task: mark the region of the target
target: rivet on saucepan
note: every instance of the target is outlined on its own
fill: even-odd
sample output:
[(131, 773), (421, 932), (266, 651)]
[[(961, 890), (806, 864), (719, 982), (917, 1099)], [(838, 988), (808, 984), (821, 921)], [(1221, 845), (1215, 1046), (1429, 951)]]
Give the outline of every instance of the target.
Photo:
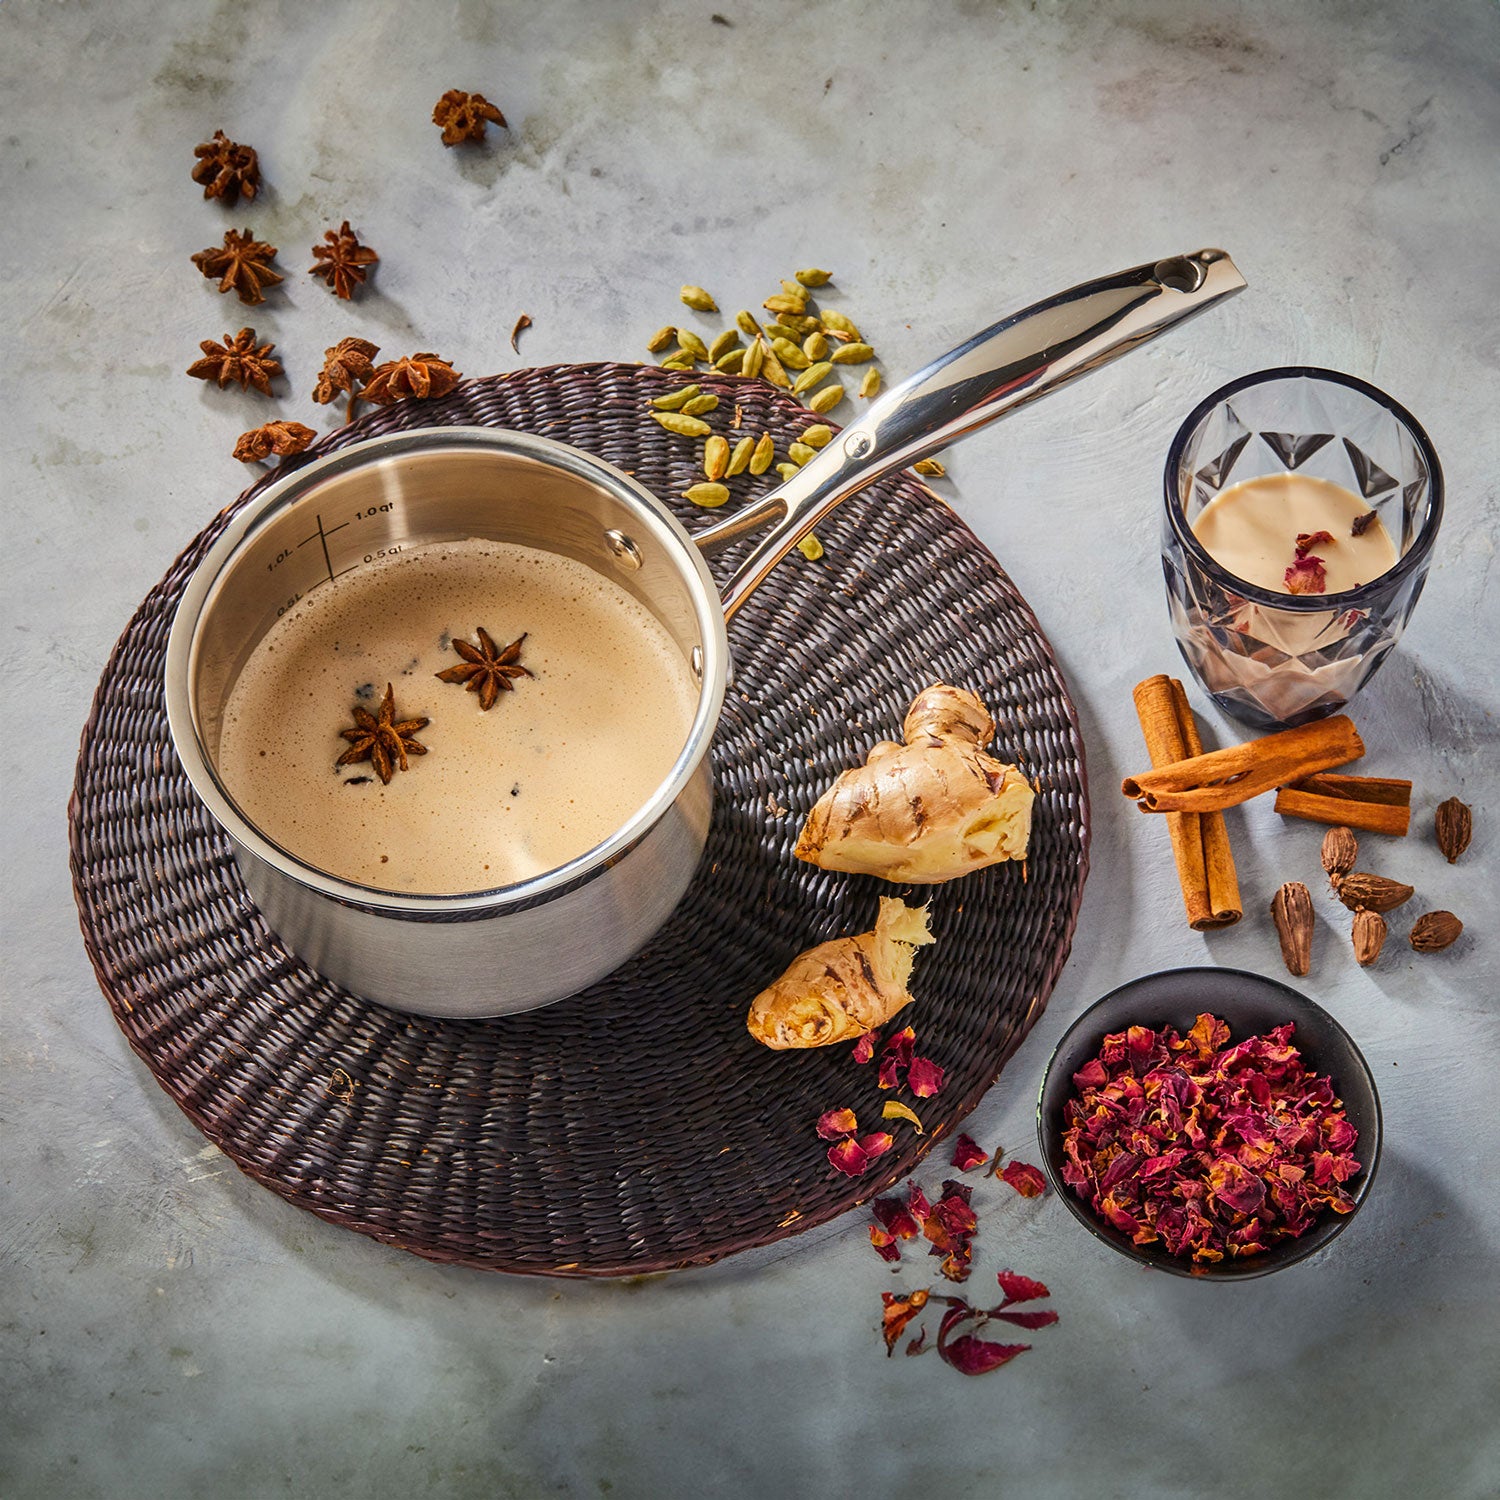
[(844, 444), (846, 454), (853, 459), (858, 459), (868, 453), (872, 445), (872, 440), (867, 434), (857, 433), (850, 436)]
[(690, 655), (690, 668), (695, 678), (701, 683), (704, 671), (704, 659), (701, 646), (695, 645), (692, 649)]
[(604, 532), (604, 538), (611, 552), (622, 567), (632, 571), (639, 569), (643, 563), (643, 557), (636, 543), (630, 537), (615, 529), (609, 529)]

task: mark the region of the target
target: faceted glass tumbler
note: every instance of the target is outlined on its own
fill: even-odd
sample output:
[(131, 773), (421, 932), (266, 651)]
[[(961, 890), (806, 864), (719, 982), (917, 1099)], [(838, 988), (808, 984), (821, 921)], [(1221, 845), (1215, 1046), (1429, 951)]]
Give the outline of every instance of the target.
[[(1244, 376), (1206, 397), (1178, 430), (1167, 456), (1162, 556), (1172, 629), (1188, 667), (1225, 713), (1261, 729), (1297, 726), (1342, 710), (1395, 646), (1423, 588), (1443, 509), (1443, 484), (1439, 461), (1428, 437), (1410, 413), (1378, 389), (1349, 375), (1315, 367), (1284, 367)], [(1191, 527), (1201, 510), (1231, 483), (1281, 473), (1299, 473), (1338, 484), (1367, 501), (1394, 541), (1399, 559), (1386, 573), (1348, 592), (1292, 595), (1254, 585), (1231, 574), (1198, 541)]]

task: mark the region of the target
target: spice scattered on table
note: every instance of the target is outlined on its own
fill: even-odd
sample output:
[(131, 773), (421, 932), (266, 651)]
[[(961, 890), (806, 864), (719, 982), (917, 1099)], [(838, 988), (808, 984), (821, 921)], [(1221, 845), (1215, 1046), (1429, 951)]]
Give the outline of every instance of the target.
[(508, 129), (504, 113), (481, 93), (452, 89), (444, 93), (435, 106), (432, 115), (433, 123), (441, 127), (443, 145), (450, 147), (464, 143), (482, 142), (486, 136), (489, 122)]
[(509, 341), (514, 352), (519, 354), (519, 337), (522, 332), (533, 325), (533, 319), (527, 314), (522, 312), (517, 319), (511, 332)]
[(951, 1160), (953, 1166), (962, 1171), (966, 1171), (989, 1162), (990, 1156), (967, 1133), (960, 1133), (956, 1139)]
[(435, 399), (447, 394), (455, 388), (461, 378), (461, 372), (455, 370), (450, 363), (435, 353), (421, 352), (411, 356), (387, 362), (375, 367), (367, 382), (359, 393), (359, 400), (378, 405), (389, 405), (401, 399)]
[(1045, 1176), (1037, 1166), (1012, 1159), (1006, 1163), (999, 1176), (1024, 1198), (1038, 1198), (1045, 1194), (1047, 1186)]
[(252, 388), (267, 397), (272, 394), (270, 381), (283, 373), (282, 364), (270, 356), (275, 347), (273, 343), (257, 344), (255, 330), (246, 326), (234, 335), (225, 334), (222, 344), (208, 339), (199, 343), (203, 356), (188, 368), (186, 373), (195, 378), (214, 381), (221, 389), (236, 381), (244, 389)]
[(1290, 974), (1300, 977), (1309, 973), (1311, 958), (1311, 942), (1315, 918), (1310, 894), (1305, 884), (1299, 881), (1283, 883), (1273, 898), (1270, 910), (1280, 943), (1283, 960)]
[(203, 187), (204, 199), (220, 198), (228, 206), (234, 206), (242, 195), (247, 201), (255, 199), (260, 185), (260, 174), (257, 153), (254, 148), (228, 139), (221, 130), (216, 130), (211, 140), (194, 148), (196, 163), (192, 170), (192, 180)]
[(227, 230), (222, 246), (207, 248), (189, 257), (207, 279), (219, 278), (218, 290), (221, 294), (234, 290), (243, 304), (256, 305), (264, 301), (263, 288), (281, 283), (285, 279), (270, 265), (277, 253), (276, 246), (254, 239), (248, 228), (242, 232)]
[(1308, 1231), (1325, 1209), (1348, 1214), (1355, 1204), (1342, 1185), (1363, 1169), (1353, 1152), (1358, 1139), (1329, 1077), (1310, 1072), (1293, 1042), (1294, 1026), (1290, 1023), (1230, 1045), (1228, 1025), (1210, 1014), (1201, 1014), (1185, 1037), (1169, 1026), (1156, 1030), (1137, 1025), (1106, 1037), (1098, 1054), (1074, 1075), (1075, 1093), (1064, 1106), (1064, 1180), (1102, 1219), (1139, 1245), (1161, 1242), (1170, 1253), (1203, 1265), (1256, 1254)]
[(347, 337), (325, 351), (325, 363), (313, 393), (313, 400), (320, 404), (329, 404), (341, 392), (349, 395), (349, 413), (352, 417), (360, 386), (373, 375), (373, 359), (379, 351), (377, 345), (357, 337)]
[(294, 421), (276, 420), (241, 434), (232, 453), (235, 458), (245, 462), (262, 461), (273, 453), (284, 457), (304, 451), (317, 436), (314, 430)]
[(1400, 837), (1408, 833), (1412, 782), (1404, 779), (1349, 776), (1326, 772), (1307, 776), (1278, 788), (1274, 808), (1277, 813), (1307, 820)]
[(1417, 918), (1409, 934), (1409, 943), (1412, 949), (1421, 953), (1441, 951), (1452, 945), (1462, 934), (1463, 924), (1453, 913), (1445, 910), (1439, 910), (1426, 913)]
[(315, 261), (308, 274), (321, 277), (340, 299), (349, 300), (353, 298), (356, 287), (366, 281), (368, 269), (380, 260), (374, 249), (362, 244), (346, 218), (337, 230), (330, 229), (324, 232), (323, 243), (314, 245), (310, 251)]
[(1455, 863), (1468, 848), (1472, 837), (1472, 813), (1470, 808), (1456, 797), (1449, 797), (1437, 807), (1434, 820), (1435, 835), (1440, 849), (1449, 864)]

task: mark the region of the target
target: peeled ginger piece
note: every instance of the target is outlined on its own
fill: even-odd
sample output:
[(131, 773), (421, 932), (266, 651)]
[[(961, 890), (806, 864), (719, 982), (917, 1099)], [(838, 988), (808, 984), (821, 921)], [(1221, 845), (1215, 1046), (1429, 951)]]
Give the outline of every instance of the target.
[(810, 812), (794, 851), (798, 858), (825, 869), (871, 875), (898, 883), (938, 884), (1001, 861), (1026, 858), (1034, 791), (1016, 767), (999, 762), (984, 749), (993, 739), (996, 725), (980, 700), (967, 690), (935, 683), (915, 698), (903, 723), (904, 744), (883, 741), (871, 750), (864, 765), (842, 773)]
[(853, 1040), (888, 1020), (913, 999), (907, 988), (917, 947), (932, 943), (925, 908), (911, 908), (897, 898), (882, 898), (874, 931), (822, 943), (798, 956), (780, 978), (751, 1002), (747, 1025), (753, 1038), (776, 1050), (806, 1048)]

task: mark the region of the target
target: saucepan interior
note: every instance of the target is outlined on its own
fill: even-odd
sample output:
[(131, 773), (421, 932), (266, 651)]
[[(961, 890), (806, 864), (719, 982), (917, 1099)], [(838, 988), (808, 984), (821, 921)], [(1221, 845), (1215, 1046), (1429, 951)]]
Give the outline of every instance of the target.
[[(202, 561), (186, 588), (169, 641), (166, 669), (167, 703), (174, 741), (196, 791), (236, 844), (313, 891), (370, 908), (455, 915), (468, 909), (527, 906), (619, 860), (682, 794), (704, 759), (721, 709), (728, 667), (724, 621), (710, 575), (684, 529), (663, 505), (626, 475), (578, 450), (526, 434), (479, 428), (416, 429), (356, 445), (309, 465), (268, 489), (234, 518)], [(409, 894), (376, 891), (319, 871), (268, 838), (244, 817), (218, 775), (217, 758), (226, 700), (253, 649), (277, 620), (311, 590), (399, 549), (470, 538), (498, 540), (567, 555), (617, 583), (656, 615), (695, 672), (699, 687), (694, 719), (679, 757), (651, 800), (605, 841), (572, 862), (520, 884), (488, 892)]]

